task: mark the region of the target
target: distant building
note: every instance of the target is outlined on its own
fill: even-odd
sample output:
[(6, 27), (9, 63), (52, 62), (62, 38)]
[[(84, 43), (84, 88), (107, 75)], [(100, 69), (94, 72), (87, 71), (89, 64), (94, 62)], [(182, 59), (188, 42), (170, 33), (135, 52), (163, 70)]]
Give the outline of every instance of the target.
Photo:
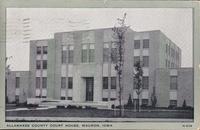
[[(114, 68), (116, 59), (110, 57), (116, 47), (113, 42), (113, 32), (111, 28), (107, 28), (105, 29), (101, 29), (77, 31), (56, 33), (55, 32), (54, 39), (36, 40), (30, 42), (30, 66), (29, 79), (27, 91), (28, 98), (44, 98), (62, 100), (67, 100), (75, 102), (108, 102), (118, 100), (118, 88), (116, 72)], [(125, 39), (125, 52), (124, 56), (125, 58), (123, 74), (123, 103), (126, 104), (130, 93), (134, 101), (136, 101), (137, 97), (134, 87), (133, 78), (133, 66), (136, 61), (141, 60), (143, 64), (143, 90), (141, 94), (141, 103), (144, 105), (151, 105), (151, 96), (154, 90), (157, 98), (157, 106), (167, 107), (170, 105), (181, 106), (184, 98), (189, 105), (193, 106), (193, 68), (181, 68), (181, 49), (169, 39), (159, 30), (152, 31), (136, 32), (130, 29), (127, 32)], [(182, 96), (186, 94), (188, 96)]]

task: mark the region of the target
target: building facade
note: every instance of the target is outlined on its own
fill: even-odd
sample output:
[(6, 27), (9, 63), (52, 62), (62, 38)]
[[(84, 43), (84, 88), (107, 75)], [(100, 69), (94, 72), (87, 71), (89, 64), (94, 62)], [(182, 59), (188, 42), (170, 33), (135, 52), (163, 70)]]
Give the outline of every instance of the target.
[[(29, 98), (43, 98), (61, 100), (67, 100), (75, 102), (108, 102), (118, 100), (119, 95), (118, 80), (115, 68), (114, 70), (116, 61), (115, 57), (113, 57), (116, 47), (113, 37), (113, 32), (111, 28), (104, 29), (89, 30), (55, 33), (55, 34), (53, 39), (36, 40), (30, 42), (30, 61), (29, 84), (27, 94)], [(134, 100), (138, 99), (134, 88), (133, 73), (134, 62), (135, 63), (140, 60), (143, 64), (143, 90), (140, 96), (141, 102), (142, 104), (151, 105), (151, 96), (154, 91), (156, 92), (158, 100), (157, 106), (167, 106), (171, 104), (180, 105), (183, 99), (181, 96), (185, 93), (191, 95), (185, 99), (193, 105), (193, 76), (183, 72), (187, 71), (193, 74), (193, 69), (187, 69), (181, 68), (181, 49), (168, 38), (159, 30), (140, 32), (136, 32), (130, 29), (126, 32), (125, 41), (124, 65), (122, 77), (123, 89), (122, 96), (123, 104), (127, 103), (130, 94)], [(177, 88), (175, 93), (171, 92), (171, 82), (174, 82), (177, 81)], [(177, 73), (176, 78), (171, 78), (171, 74), (174, 69)], [(183, 84), (185, 77), (189, 78), (188, 84)], [(159, 76), (164, 74), (166, 77)], [(178, 86), (180, 82), (181, 87)]]

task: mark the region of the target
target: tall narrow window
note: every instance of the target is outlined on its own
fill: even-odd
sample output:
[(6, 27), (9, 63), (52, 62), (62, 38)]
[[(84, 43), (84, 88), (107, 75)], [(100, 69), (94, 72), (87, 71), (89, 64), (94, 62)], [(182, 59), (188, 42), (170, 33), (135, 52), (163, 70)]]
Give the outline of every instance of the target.
[(116, 89), (116, 77), (111, 77), (111, 89)]
[(37, 52), (37, 54), (41, 54), (41, 47), (39, 45), (36, 50)]
[(62, 54), (61, 58), (63, 58), (61, 60), (62, 64), (65, 64), (67, 59), (67, 51), (66, 50), (62, 50)]
[(72, 77), (68, 77), (68, 89), (72, 89), (73, 87), (73, 78)]
[(41, 62), (42, 61), (38, 60), (36, 62), (36, 69), (41, 69)]
[(87, 45), (82, 45), (82, 53), (81, 51), (82, 55), (82, 63), (88, 62), (87, 61)]
[(134, 40), (134, 49), (140, 49), (140, 40)]
[(94, 62), (95, 56), (95, 48), (94, 44), (90, 44), (89, 47), (89, 62)]
[(43, 69), (47, 69), (47, 60), (43, 60)]
[(175, 90), (177, 90), (177, 76), (170, 76), (170, 89)]
[(108, 89), (108, 77), (103, 77), (103, 89)]
[(74, 48), (71, 44), (69, 47), (68, 56), (68, 62), (69, 64), (73, 63), (73, 52)]
[(111, 53), (111, 62), (113, 63), (117, 63), (117, 49), (115, 43), (112, 44)]
[(149, 48), (149, 39), (144, 39), (143, 42), (143, 48)]
[(36, 77), (36, 88), (40, 88), (40, 77)]
[(142, 88), (144, 89), (148, 89), (149, 87), (149, 77), (143, 77), (142, 82)]
[(144, 67), (148, 67), (149, 65), (149, 57), (147, 56), (143, 56), (143, 65)]
[(48, 47), (47, 46), (43, 46), (43, 54), (47, 54), (47, 49)]
[(66, 77), (62, 77), (61, 80), (61, 88), (66, 88)]
[(104, 44), (103, 53), (103, 62), (109, 62), (109, 44), (107, 43)]
[(43, 77), (42, 80), (42, 88), (47, 88), (47, 77)]
[(18, 88), (20, 87), (20, 77), (16, 77), (16, 83), (15, 87)]
[(140, 61), (140, 56), (134, 56), (134, 65), (138, 62)]

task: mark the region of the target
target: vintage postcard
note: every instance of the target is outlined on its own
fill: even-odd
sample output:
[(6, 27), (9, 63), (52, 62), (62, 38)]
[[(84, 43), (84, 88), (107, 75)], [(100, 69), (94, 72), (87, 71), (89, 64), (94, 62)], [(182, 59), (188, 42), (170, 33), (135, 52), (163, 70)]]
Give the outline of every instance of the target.
[(159, 1), (150, 3), (147, 1), (139, 2), (135, 1), (86, 1), (86, 3), (67, 1), (56, 1), (52, 0), (39, 4), (37, 0), (23, 3), (18, 1), (8, 3), (4, 0), (1, 5), (2, 9), (0, 13), (2, 17), (1, 24), (3, 28), (1, 31), (1, 59), (6, 62), (1, 62), (1, 86), (2, 92), (1, 99), (1, 127), (9, 129), (196, 129), (200, 128), (199, 123), (200, 112), (199, 79), (200, 75), (199, 44), (199, 10), (199, 2), (169, 2), (167, 3)]

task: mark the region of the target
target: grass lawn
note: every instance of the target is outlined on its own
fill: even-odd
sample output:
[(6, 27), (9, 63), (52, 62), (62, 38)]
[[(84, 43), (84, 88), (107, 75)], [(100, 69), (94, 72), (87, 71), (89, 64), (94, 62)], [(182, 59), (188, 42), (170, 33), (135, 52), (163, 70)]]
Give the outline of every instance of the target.
[[(6, 111), (6, 116), (25, 117), (94, 117), (111, 118), (116, 117), (113, 110), (108, 110), (90, 109), (67, 109), (61, 108), (59, 109), (55, 108), (51, 108), (53, 109), (43, 110), (29, 110), (11, 111)], [(135, 112), (131, 110), (125, 110), (124, 113), (124, 117), (129, 118), (168, 118), (187, 119), (193, 119), (193, 111), (189, 110), (185, 110), (169, 111), (149, 111)]]

